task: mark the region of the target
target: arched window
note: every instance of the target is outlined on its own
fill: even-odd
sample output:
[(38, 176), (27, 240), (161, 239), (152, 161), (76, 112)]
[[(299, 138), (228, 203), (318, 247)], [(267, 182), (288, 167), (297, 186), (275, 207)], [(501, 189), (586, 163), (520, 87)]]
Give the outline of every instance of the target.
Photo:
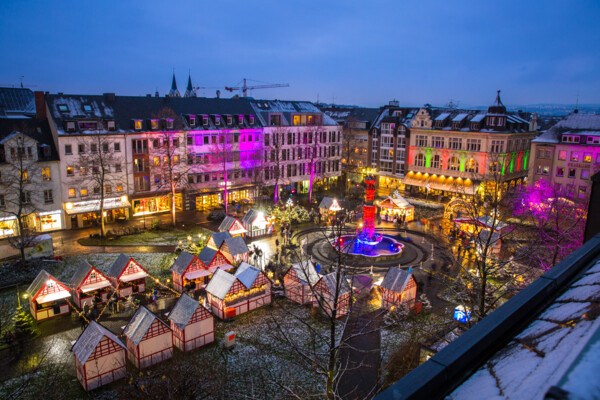
[(478, 172), (478, 164), (476, 160), (472, 158), (466, 162), (466, 171), (475, 173)]
[(458, 171), (460, 167), (460, 165), (459, 161), (457, 157), (454, 156), (450, 158), (448, 164), (448, 170), (453, 171)]
[(489, 174), (493, 174), (501, 172), (500, 171), (500, 164), (496, 161), (492, 162), (491, 162), (489, 166)]
[(425, 156), (422, 154), (420, 153), (415, 156), (415, 166), (420, 167), (424, 167), (425, 165)]
[(441, 159), (439, 155), (435, 155), (432, 160), (432, 164), (431, 167), (433, 168), (437, 168), (437, 169), (441, 168)]

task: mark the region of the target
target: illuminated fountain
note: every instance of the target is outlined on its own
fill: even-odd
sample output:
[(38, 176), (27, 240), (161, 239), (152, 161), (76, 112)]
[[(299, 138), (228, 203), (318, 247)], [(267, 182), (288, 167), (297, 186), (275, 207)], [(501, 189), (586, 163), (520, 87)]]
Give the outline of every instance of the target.
[(350, 254), (374, 257), (378, 256), (399, 254), (403, 251), (404, 245), (394, 239), (375, 232), (375, 221), (376, 207), (373, 203), (375, 196), (375, 177), (371, 176), (367, 176), (364, 181), (366, 184), (365, 202), (363, 206), (363, 220), (362, 229), (358, 228), (356, 235), (346, 235), (339, 237), (340, 245), (344, 251)]

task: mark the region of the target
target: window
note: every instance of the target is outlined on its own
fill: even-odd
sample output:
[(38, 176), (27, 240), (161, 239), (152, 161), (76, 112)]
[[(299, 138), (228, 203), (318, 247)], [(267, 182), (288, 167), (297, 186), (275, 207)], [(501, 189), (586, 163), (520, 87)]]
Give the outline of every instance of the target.
[(136, 158), (135, 160), (134, 158), (134, 172), (140, 173), (141, 172), (145, 172), (146, 168), (146, 160), (140, 158)]
[(586, 196), (587, 187), (585, 186), (579, 186), (578, 195), (579, 198), (585, 198)]
[(93, 190), (94, 194), (97, 195), (100, 193), (100, 188), (99, 186), (95, 186)]
[(114, 152), (118, 152), (122, 151), (120, 149), (120, 143), (114, 143), (113, 149), (114, 147)]
[(203, 125), (208, 125), (209, 122), (208, 115), (203, 115), (202, 117)]
[(134, 129), (137, 130), (141, 130), (142, 128), (142, 120), (134, 120)]
[(153, 130), (157, 130), (159, 127), (159, 120), (157, 119), (152, 119), (151, 122), (151, 129)]
[(178, 155), (174, 155), (173, 158), (173, 164), (176, 164), (180, 162), (180, 159)]
[(462, 146), (462, 139), (458, 138), (449, 138), (449, 145), (451, 149), (460, 150)]
[(587, 139), (587, 143), (590, 144), (600, 144), (600, 136), (588, 136)]
[(420, 167), (424, 167), (425, 165), (425, 156), (422, 154), (417, 154), (415, 158), (415, 166)]
[(104, 153), (108, 153), (109, 151), (109, 144), (107, 143), (103, 143), (102, 146), (102, 152)]
[(19, 171), (19, 175), (22, 179), (23, 182), (26, 183), (29, 181), (28, 178), (28, 173), (25, 169), (24, 171)]
[(53, 194), (52, 190), (44, 190), (44, 202), (47, 204), (53, 203)]
[(294, 115), (293, 118), (293, 125), (300, 125), (301, 123), (301, 117), (298, 115)]
[(122, 167), (120, 163), (116, 164), (115, 165), (115, 172), (122, 172)]
[(139, 139), (137, 140), (133, 140), (133, 148), (134, 154), (147, 154), (148, 152), (148, 144), (147, 140), (143, 139)]
[(444, 138), (442, 137), (433, 137), (433, 147), (438, 148), (443, 148), (444, 146)]
[(453, 171), (458, 171), (460, 167), (460, 165), (459, 161), (457, 157), (454, 156), (450, 158), (448, 162), (448, 170)]
[(432, 168), (437, 168), (437, 169), (441, 168), (441, 159), (439, 155), (434, 155), (432, 161)]
[(91, 153), (97, 153), (98, 149), (97, 144), (96, 145), (95, 143), (90, 145), (90, 149)]
[(567, 152), (565, 151), (559, 151), (558, 160), (566, 160)]
[(466, 163), (466, 171), (469, 172), (473, 173), (477, 173), (479, 169), (477, 161), (475, 159), (471, 158)]
[(254, 124), (254, 115), (249, 115), (249, 124)]
[(31, 194), (29, 191), (25, 191), (21, 193), (21, 199), (23, 204), (30, 204), (31, 202)]
[(579, 143), (580, 138), (579, 136), (567, 135), (563, 135), (562, 140), (563, 143)]
[(89, 112), (93, 111), (92, 110), (92, 109), (91, 105), (84, 105), (83, 107), (84, 111)]
[(5, 199), (4, 195), (0, 195), (0, 208), (3, 209), (6, 207)]
[(570, 178), (574, 178), (576, 177), (576, 173), (577, 169), (575, 168), (569, 168), (569, 173), (568, 177)]
[(69, 110), (67, 105), (65, 104), (59, 104), (58, 107), (59, 111), (62, 112), (68, 112)]
[(86, 173), (86, 168), (82, 166), (80, 168), (80, 175), (85, 175)]
[(221, 116), (219, 115), (215, 115), (214, 120), (215, 118), (215, 125), (219, 126), (221, 123)]
[(74, 175), (74, 171), (73, 167), (66, 167), (66, 170), (67, 176), (72, 176)]
[(107, 121), (107, 127), (109, 131), (114, 131), (115, 129), (115, 122), (114, 120), (111, 120)]
[(70, 188), (69, 190), (68, 188), (68, 197), (70, 198), (74, 198), (76, 192), (74, 188)]
[(590, 163), (592, 159), (592, 153), (588, 152), (584, 152), (586, 153), (583, 153), (583, 162)]
[(64, 148), (65, 155), (71, 155), (72, 153), (72, 145), (68, 144), (70, 145), (65, 145)]
[(75, 130), (75, 122), (73, 121), (68, 121), (66, 125), (67, 127), (67, 131), (70, 132), (74, 132)]
[(85, 153), (85, 145), (83, 144), (79, 144), (78, 147), (78, 153), (81, 154)]
[(481, 139), (467, 139), (467, 150), (470, 151), (480, 151), (481, 147)]
[(108, 194), (112, 193), (112, 189), (111, 185), (106, 185), (105, 188), (105, 193)]
[(504, 142), (499, 140), (493, 140), (491, 141), (491, 145), (490, 152), (493, 153), (501, 153), (503, 152)]
[[(488, 171), (489, 171), (489, 174), (494, 174), (500, 172), (500, 166), (498, 162), (495, 161), (490, 163)], [(541, 174), (543, 170), (541, 166), (538, 166), (537, 171), (538, 174)]]
[(582, 169), (581, 174), (581, 179), (585, 180), (589, 179), (590, 174), (590, 170), (588, 169)]
[(269, 136), (270, 135), (266, 134), (264, 136), (264, 144), (265, 146), (269, 146), (270, 145), (269, 142)]
[(558, 177), (562, 177), (564, 176), (565, 168), (563, 167), (557, 167), (557, 169), (556, 176)]
[(190, 126), (195, 126), (196, 124), (196, 116), (194, 115), (189, 115), (189, 120)]
[(577, 162), (579, 161), (579, 153), (577, 152), (571, 152), (571, 156), (570, 161)]
[(117, 184), (116, 188), (117, 192), (121, 192), (123, 191), (123, 187), (122, 184)]
[(187, 145), (190, 146), (194, 144), (194, 140), (193, 136), (189, 135), (187, 137)]
[(178, 138), (174, 138), (172, 141), (173, 148), (174, 147), (179, 147), (179, 140)]
[(172, 119), (166, 119), (166, 125), (167, 129), (173, 129), (174, 125), (174, 120)]
[(88, 189), (86, 188), (82, 188), (81, 187), (80, 192), (81, 197), (87, 197), (88, 195)]
[(418, 135), (416, 138), (416, 145), (420, 147), (426, 147), (427, 145), (427, 136)]
[(50, 169), (49, 167), (43, 167), (42, 169), (41, 167), (42, 173), (42, 177), (43, 181), (49, 181), (51, 180), (51, 176)]

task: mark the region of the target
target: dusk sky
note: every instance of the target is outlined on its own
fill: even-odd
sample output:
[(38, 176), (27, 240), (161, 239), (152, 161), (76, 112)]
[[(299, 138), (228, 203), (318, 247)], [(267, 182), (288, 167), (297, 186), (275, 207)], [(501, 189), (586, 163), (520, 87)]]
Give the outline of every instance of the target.
[(168, 91), (174, 67), (180, 91), (184, 91), (190, 69), (194, 85), (212, 88), (198, 91), (200, 96), (213, 97), (217, 86), (226, 97), (223, 87), (235, 85), (244, 77), (263, 82), (291, 84), (289, 88), (257, 90), (249, 94), (256, 98), (278, 98), (330, 102), (378, 107), (395, 98), (403, 105), (444, 104), (453, 99), (463, 105), (487, 105), (493, 100), (497, 89), (501, 89), (504, 104), (575, 103), (578, 94), (580, 103), (600, 103), (600, 1), (397, 1), (258, 1), (238, 0), (204, 1), (25, 1), (3, 0), (0, 5), (0, 85), (19, 84), (21, 75), (32, 90), (85, 94), (112, 92), (122, 95), (142, 95), (159, 91), (162, 96)]

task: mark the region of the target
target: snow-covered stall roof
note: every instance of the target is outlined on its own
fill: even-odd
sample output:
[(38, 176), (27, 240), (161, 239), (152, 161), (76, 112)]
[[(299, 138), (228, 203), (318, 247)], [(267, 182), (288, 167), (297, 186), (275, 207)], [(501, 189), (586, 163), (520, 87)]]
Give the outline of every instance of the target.
[(211, 263), (215, 256), (218, 252), (218, 250), (205, 246), (200, 252), (197, 257), (200, 259), (205, 266), (207, 266)]
[[(110, 275), (114, 277), (119, 277), (122, 273), (124, 269), (128, 266), (129, 262), (129, 261), (133, 258), (125, 256), (124, 254), (120, 254), (113, 264), (112, 265), (109, 270), (109, 275)], [(141, 269), (145, 271), (145, 269), (139, 265), (140, 264), (136, 262), (136, 266), (137, 264)]]
[[(335, 271), (323, 276), (322, 278), (328, 289), (331, 295), (335, 294), (336, 288), (336, 273)], [(339, 286), (339, 290), (338, 297), (348, 293), (350, 293), (351, 289), (345, 276), (342, 272), (341, 277), (341, 281)]]
[(46, 271), (45, 270), (41, 270), (38, 274), (34, 280), (30, 285), (27, 290), (28, 295), (32, 297), (36, 295), (40, 290), (52, 276)]
[(395, 267), (391, 267), (386, 274), (380, 286), (384, 288), (393, 292), (400, 293), (404, 290), (410, 279), (412, 275), (411, 273), (405, 270)]
[(266, 222), (266, 220), (263, 213), (259, 211), (254, 209), (249, 209), (245, 215), (242, 219), (242, 223), (247, 227), (253, 225), (256, 221), (257, 219), (261, 219), (261, 222)]
[[(36, 300), (40, 304), (65, 298), (70, 297), (70, 292), (68, 288), (45, 270), (41, 270), (33, 281), (28, 288), (26, 292), (31, 298)], [(35, 298), (38, 293), (49, 281), (51, 281), (61, 287), (61, 290)]]
[(195, 256), (189, 253), (182, 251), (176, 259), (170, 269), (172, 271), (180, 275), (182, 275), (193, 260)]
[(317, 272), (315, 266), (311, 260), (304, 260), (297, 263), (293, 264), (290, 268), (294, 270), (298, 278), (303, 285), (308, 285), (309, 283), (313, 285), (317, 283), (321, 277)]
[(225, 242), (232, 256), (236, 256), (236, 255), (248, 253), (249, 249), (244, 239), (240, 236), (236, 236), (231, 238), (225, 239)]
[(221, 269), (217, 269), (206, 287), (206, 292), (220, 299), (224, 299), (237, 277)]
[(214, 242), (217, 249), (218, 249), (225, 240), (231, 238), (231, 234), (227, 231), (223, 231), (215, 233), (214, 232), (211, 236), (211, 237)]
[(334, 211), (338, 211), (342, 209), (337, 199), (335, 198), (328, 197), (324, 197), (320, 203), (319, 206), (320, 209), (325, 209)]
[(247, 288), (250, 289), (256, 280), (259, 274), (260, 274), (260, 270), (253, 266), (243, 261), (238, 267), (235, 273), (235, 277)]
[(182, 294), (169, 314), (168, 319), (173, 322), (182, 329), (184, 329), (198, 308), (201, 307), (200, 303), (191, 297), (186, 294)]
[(90, 264), (84, 259), (80, 264), (78, 268), (71, 279), (70, 284), (71, 288), (75, 289), (79, 289), (79, 288), (91, 271), (94, 270), (99, 274), (107, 280), (103, 283), (98, 288), (109, 286), (108, 278), (103, 274), (96, 268)]
[(405, 208), (412, 207), (412, 206), (407, 200), (400, 196), (396, 198), (392, 197), (393, 196), (388, 196), (386, 199), (382, 200), (379, 204), (380, 207), (393, 208)]
[(118, 339), (116, 335), (95, 321), (91, 321), (84, 331), (79, 337), (76, 342), (72, 347), (72, 350), (76, 358), (84, 365), (93, 353), (95, 349), (104, 336), (108, 338), (124, 349), (127, 347)]
[(124, 335), (133, 341), (137, 345), (138, 345), (148, 330), (155, 319), (166, 325), (162, 320), (161, 320), (154, 314), (144, 306), (140, 306), (136, 312), (126, 326), (124, 330)]

